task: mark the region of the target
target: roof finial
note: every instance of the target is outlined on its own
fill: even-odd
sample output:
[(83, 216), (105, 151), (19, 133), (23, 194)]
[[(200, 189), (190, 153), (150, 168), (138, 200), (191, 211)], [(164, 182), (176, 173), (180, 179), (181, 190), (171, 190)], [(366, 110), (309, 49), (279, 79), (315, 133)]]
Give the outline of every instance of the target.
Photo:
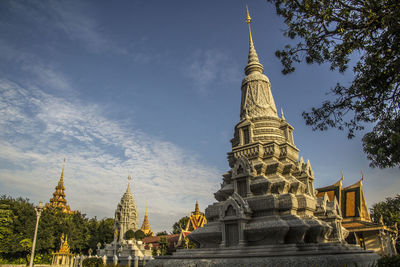
[(248, 24), (249, 30), (249, 38), (250, 46), (253, 46), (253, 42), (252, 38), (251, 29), (250, 22), (251, 24), (251, 18), (249, 14), (248, 7), (246, 4), (246, 23)]
[(199, 208), (198, 202), (196, 199), (195, 209), (195, 213), (196, 215), (200, 213)]
[(63, 164), (62, 167), (62, 173), (61, 174), (60, 181), (63, 181), (63, 179), (64, 167), (66, 159), (64, 158)]
[(258, 56), (255, 49), (252, 37), (251, 30), (250, 21), (251, 23), (251, 17), (250, 17), (247, 5), (246, 6), (246, 23), (248, 24), (249, 30), (249, 48), (248, 63), (246, 67), (245, 68), (245, 74), (248, 75), (253, 72), (255, 71), (261, 73), (263, 73), (263, 66), (259, 62)]
[(364, 174), (362, 170), (361, 171), (362, 176), (361, 181), (365, 180), (364, 179)]
[(127, 177), (128, 180), (127, 193), (130, 189), (130, 182), (132, 179), (131, 175), (128, 175), (128, 179)]
[(284, 113), (283, 114), (283, 109), (281, 107), (281, 119), (285, 120)]
[(344, 179), (344, 175), (341, 169), (340, 174), (341, 172), (341, 177), (340, 181), (343, 181)]

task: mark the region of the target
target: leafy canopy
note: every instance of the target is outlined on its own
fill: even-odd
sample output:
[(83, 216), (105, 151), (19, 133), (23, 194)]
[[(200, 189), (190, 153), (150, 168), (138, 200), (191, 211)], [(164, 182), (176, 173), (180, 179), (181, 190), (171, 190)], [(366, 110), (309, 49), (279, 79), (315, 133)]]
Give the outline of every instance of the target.
[[(371, 219), (375, 222), (380, 222), (380, 218), (382, 217), (384, 224), (391, 227), (397, 224), (400, 228), (400, 195), (398, 194), (393, 198), (388, 196), (385, 201), (377, 202), (379, 203), (374, 204), (370, 210)], [(397, 251), (400, 251), (400, 239), (398, 238), (396, 242), (396, 247)]]
[(267, 0), (275, 5), (277, 14), (284, 18), (287, 28), (284, 35), (298, 42), (295, 46), (288, 45), (282, 50), (276, 51), (276, 55), (281, 61), (283, 65), (282, 73), (287, 74), (295, 71), (294, 64), (304, 60), (309, 64), (329, 63), (331, 70), (337, 70), (342, 73), (348, 69), (351, 59), (355, 78), (349, 86), (338, 84), (330, 90), (336, 99), (324, 101), (321, 106), (302, 113), (307, 125), (312, 125), (314, 130), (326, 130), (330, 128), (347, 129), (349, 138), (354, 137), (356, 131), (363, 130), (366, 124), (374, 124), (374, 129), (363, 137), (363, 147), (372, 167), (378, 167), (382, 168), (400, 166), (400, 18), (400, 1), (396, 0), (291, 0)]

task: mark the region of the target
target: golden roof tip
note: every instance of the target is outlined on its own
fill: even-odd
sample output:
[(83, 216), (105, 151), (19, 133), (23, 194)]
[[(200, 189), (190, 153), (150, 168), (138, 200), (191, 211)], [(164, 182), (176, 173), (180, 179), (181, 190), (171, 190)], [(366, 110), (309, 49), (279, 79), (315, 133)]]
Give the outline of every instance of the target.
[(65, 158), (64, 158), (62, 166), (62, 171), (60, 179), (62, 182), (63, 180), (64, 167), (66, 160)]
[(246, 23), (248, 24), (249, 30), (249, 36), (250, 46), (254, 45), (253, 44), (253, 42), (251, 32), (251, 26), (250, 28), (251, 18), (249, 14), (248, 7), (246, 4)]
[(361, 171), (362, 176), (361, 181), (365, 180), (364, 179), (364, 174), (362, 170)]
[(344, 175), (342, 171), (343, 170), (340, 171), (341, 175), (341, 179), (338, 181), (343, 181), (344, 179)]

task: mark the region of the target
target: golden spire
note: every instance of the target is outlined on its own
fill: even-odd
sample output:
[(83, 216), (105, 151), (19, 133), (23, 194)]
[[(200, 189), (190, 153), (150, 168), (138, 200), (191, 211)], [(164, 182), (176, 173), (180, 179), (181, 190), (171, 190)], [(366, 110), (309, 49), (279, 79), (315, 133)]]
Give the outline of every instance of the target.
[(67, 204), (66, 195), (64, 191), (65, 191), (64, 183), (63, 182), (64, 168), (66, 159), (64, 158), (60, 180), (58, 182), (57, 186), (55, 187), (55, 191), (53, 194), (53, 198), (50, 199), (50, 203), (46, 204), (46, 207), (52, 207), (61, 208), (63, 213), (69, 213), (69, 214), (73, 213), (70, 209), (70, 208)]
[(62, 167), (62, 173), (61, 174), (60, 181), (63, 181), (63, 179), (64, 167), (66, 159), (64, 158), (63, 164)]
[(251, 47), (253, 44), (252, 36), (251, 32), (251, 28), (250, 24), (251, 22), (251, 18), (249, 14), (248, 7), (246, 4), (246, 23), (248, 24), (249, 30), (249, 40)]
[(147, 200), (146, 202), (146, 206), (144, 218), (142, 225), (140, 230), (147, 236), (153, 236), (153, 231), (152, 233), (148, 218), (147, 209)]
[(246, 20), (245, 20), (248, 25), (249, 29), (249, 46), (248, 63), (246, 67), (245, 68), (245, 74), (248, 75), (251, 73), (256, 72), (263, 73), (263, 66), (259, 62), (258, 56), (255, 49), (252, 37), (251, 30), (250, 21), (251, 23), (251, 17), (250, 17), (247, 5), (246, 6)]
[(200, 214), (198, 202), (196, 199), (195, 209), (195, 213), (193, 214), (197, 215)]

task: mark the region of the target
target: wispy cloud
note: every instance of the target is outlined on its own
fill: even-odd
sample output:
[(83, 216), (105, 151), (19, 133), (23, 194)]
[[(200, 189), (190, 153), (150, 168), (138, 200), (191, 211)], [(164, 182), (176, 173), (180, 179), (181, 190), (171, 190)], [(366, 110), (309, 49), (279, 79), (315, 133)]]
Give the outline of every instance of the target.
[(196, 198), (204, 205), (212, 201), (212, 192), (216, 191), (220, 174), (217, 169), (200, 163), (194, 155), (189, 154), (172, 143), (150, 136), (106, 118), (99, 107), (94, 105), (84, 105), (76, 101), (69, 101), (46, 93), (35, 87), (25, 88), (9, 80), (0, 80), (0, 181), (3, 189), (18, 192), (33, 199), (49, 199), (59, 177), (62, 159), (66, 157), (65, 179), (68, 201), (73, 209), (78, 209), (92, 216), (111, 216), (126, 186), (126, 177), (130, 172), (134, 178), (133, 191), (140, 210), (143, 211), (145, 199), (149, 202), (150, 220), (153, 216), (152, 226), (157, 230), (169, 228), (179, 217), (188, 214)]
[[(29, 24), (29, 28), (33, 28), (41, 32), (50, 40), (55, 40), (48, 42), (47, 46), (51, 47), (52, 44), (60, 42), (60, 37), (75, 43), (84, 48), (87, 52), (97, 54), (112, 54), (124, 56), (136, 62), (145, 63), (154, 60), (158, 60), (158, 56), (156, 52), (147, 52), (141, 46), (146, 38), (139, 36), (135, 42), (121, 44), (119, 41), (107, 31), (107, 25), (101, 24), (98, 18), (102, 15), (96, 14), (96, 6), (89, 2), (75, 1), (76, 2), (66, 1), (55, 1), (43, 0), (45, 1), (28, 2), (9, 1), (5, 4), (13, 15), (19, 19), (19, 22), (24, 21)], [(2, 23), (4, 27), (10, 28), (9, 24)], [(14, 30), (24, 31), (25, 28)], [(18, 26), (23, 27), (24, 23)], [(10, 25), (13, 27), (19, 27), (14, 25)]]
[[(206, 93), (213, 82), (217, 85), (225, 83), (237, 83), (241, 74), (237, 64), (235, 62), (227, 53), (216, 50), (197, 50), (184, 66), (183, 73), (188, 77), (193, 80), (195, 86), (199, 91), (201, 93)], [(214, 86), (211, 88), (215, 88), (215, 84)]]

